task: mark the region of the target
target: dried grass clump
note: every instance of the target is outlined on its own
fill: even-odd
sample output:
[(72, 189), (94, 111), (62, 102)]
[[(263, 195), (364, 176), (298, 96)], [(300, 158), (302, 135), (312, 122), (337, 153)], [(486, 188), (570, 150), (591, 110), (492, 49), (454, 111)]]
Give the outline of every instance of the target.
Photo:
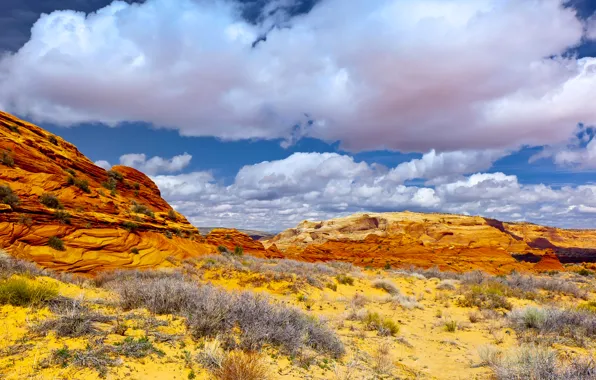
[(157, 314), (176, 314), (185, 316), (188, 330), (194, 338), (225, 336), (237, 336), (238, 346), (248, 350), (259, 350), (266, 344), (276, 346), (288, 353), (294, 354), (304, 347), (309, 347), (336, 357), (342, 356), (345, 350), (337, 335), (322, 322), (307, 315), (296, 309), (270, 303), (268, 298), (248, 292), (232, 293), (209, 286), (201, 286), (183, 279), (171, 278), (145, 278), (125, 282), (115, 288), (120, 295), (122, 308), (129, 309), (144, 307)]
[(490, 367), (493, 372), (495, 380), (515, 380), (519, 379), (548, 380), (562, 379), (569, 380), (579, 380), (592, 379), (596, 377), (596, 363), (593, 357), (585, 356), (579, 356), (575, 357), (570, 360), (561, 360), (555, 351), (546, 347), (531, 345), (523, 345), (520, 347), (504, 354), (493, 347), (484, 347), (479, 352), (483, 365)]
[(515, 310), (509, 314), (508, 318), (509, 322), (523, 340), (551, 343), (549, 342), (560, 342), (585, 346), (588, 340), (596, 338), (596, 315), (590, 312), (574, 309), (570, 309), (526, 307), (526, 308)]
[(77, 304), (73, 303), (67, 311), (54, 318), (44, 321), (34, 327), (33, 330), (38, 333), (46, 334), (50, 331), (55, 331), (56, 335), (62, 337), (78, 337), (88, 335), (100, 334), (101, 330), (95, 325), (98, 323), (105, 323), (113, 321), (114, 317), (108, 316), (98, 313), (89, 311), (88, 309)]
[(236, 350), (227, 354), (220, 367), (213, 370), (211, 372), (216, 379), (221, 380), (266, 380), (270, 378), (266, 364), (260, 355), (254, 352), (245, 352)]
[(392, 295), (395, 295), (400, 294), (400, 290), (389, 280), (385, 279), (377, 279), (372, 282), (372, 287), (374, 288), (381, 289)]
[(15, 306), (39, 306), (58, 297), (58, 289), (56, 285), (48, 282), (39, 282), (23, 278), (16, 277), (12, 277), (4, 280), (0, 280), (0, 305), (7, 304)]

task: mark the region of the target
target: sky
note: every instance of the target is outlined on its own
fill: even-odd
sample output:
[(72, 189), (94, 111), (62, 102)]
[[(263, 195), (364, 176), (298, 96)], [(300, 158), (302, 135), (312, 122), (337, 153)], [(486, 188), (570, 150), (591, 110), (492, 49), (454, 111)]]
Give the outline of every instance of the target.
[(148, 0), (144, 1), (68, 0), (3, 0), (0, 5), (0, 109), (36, 123), (71, 142), (101, 167), (123, 164), (145, 171), (158, 185), (165, 199), (197, 226), (220, 226), (279, 231), (305, 220), (320, 220), (358, 212), (413, 211), (458, 213), (571, 228), (596, 228), (596, 0), (244, 0)]

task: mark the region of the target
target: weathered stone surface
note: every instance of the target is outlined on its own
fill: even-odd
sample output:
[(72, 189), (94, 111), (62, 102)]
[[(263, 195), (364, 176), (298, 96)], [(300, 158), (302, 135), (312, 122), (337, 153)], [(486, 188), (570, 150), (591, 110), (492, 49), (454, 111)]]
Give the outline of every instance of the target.
[[(15, 256), (34, 261), (46, 267), (75, 272), (89, 272), (118, 268), (149, 268), (172, 265), (169, 257), (180, 259), (216, 252), (216, 247), (209, 244), (183, 216), (173, 211), (166, 201), (162, 199), (158, 188), (149, 177), (132, 168), (117, 166), (111, 169), (118, 173), (110, 177), (108, 172), (94, 164), (73, 145), (35, 126), (0, 111), (0, 153), (4, 162), (0, 167), (0, 185), (8, 185), (19, 198), (19, 204), (12, 207), (5, 204), (0, 205), (0, 246)], [(46, 192), (57, 197), (62, 205), (61, 211), (40, 204), (40, 198)], [(64, 242), (64, 250), (57, 250), (48, 246), (48, 240), (55, 236)], [(147, 211), (141, 214), (142, 206), (146, 206)]]
[(213, 229), (206, 237), (207, 243), (217, 247), (222, 246), (233, 252), (236, 246), (242, 247), (245, 254), (263, 258), (283, 258), (283, 255), (273, 243), (267, 250), (261, 242), (253, 240), (248, 234), (232, 229)]
[[(426, 267), (436, 266), (445, 270), (464, 271), (478, 269), (493, 273), (506, 273), (512, 270), (564, 270), (560, 262), (585, 261), (596, 261), (596, 230), (564, 230), (525, 223), (504, 223), (496, 220), (473, 216), (401, 212), (397, 213), (379, 213), (357, 214), (348, 217), (319, 222), (304, 221), (294, 228), (287, 230), (264, 242), (265, 247), (274, 244), (289, 258), (310, 261), (342, 260), (365, 266), (382, 267), (388, 265), (394, 267), (407, 267), (411, 265)], [(527, 256), (535, 260), (524, 260)]]

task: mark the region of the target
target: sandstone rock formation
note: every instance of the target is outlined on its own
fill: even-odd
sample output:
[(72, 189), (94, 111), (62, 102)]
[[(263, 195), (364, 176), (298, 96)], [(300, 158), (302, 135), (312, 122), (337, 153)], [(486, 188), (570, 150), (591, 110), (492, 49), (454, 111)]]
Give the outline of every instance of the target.
[(464, 271), (478, 269), (493, 273), (506, 273), (512, 270), (563, 270), (561, 262), (596, 261), (596, 230), (564, 230), (525, 223), (504, 223), (496, 220), (473, 216), (402, 212), (397, 213), (379, 213), (357, 214), (347, 217), (318, 222), (304, 221), (295, 228), (291, 228), (264, 242), (265, 246), (275, 244), (287, 257), (306, 261), (335, 260), (348, 261), (363, 266), (381, 267), (385, 266), (406, 267), (413, 265), (424, 267), (436, 266), (445, 270)]
[[(159, 189), (151, 179), (133, 168), (116, 166), (107, 171), (95, 165), (73, 145), (36, 126), (0, 111), (0, 246), (15, 256), (36, 262), (45, 267), (74, 272), (89, 272), (117, 268), (146, 268), (167, 266), (179, 259), (217, 252), (218, 241), (210, 243), (180, 214), (174, 211), (161, 196)], [(246, 236), (233, 240), (235, 244), (258, 256), (276, 256), (275, 249), (265, 250), (263, 246)]]
[(266, 249), (261, 242), (253, 240), (248, 234), (232, 229), (213, 229), (206, 237), (207, 243), (217, 247), (223, 246), (233, 253), (236, 247), (242, 247), (245, 254), (263, 258), (284, 258), (283, 254), (278, 250), (275, 244), (271, 245)]

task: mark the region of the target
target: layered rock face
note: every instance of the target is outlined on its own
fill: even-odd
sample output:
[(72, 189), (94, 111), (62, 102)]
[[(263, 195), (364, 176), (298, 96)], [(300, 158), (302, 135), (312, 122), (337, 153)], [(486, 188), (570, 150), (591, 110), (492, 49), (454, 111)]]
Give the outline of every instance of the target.
[(426, 268), (436, 266), (444, 270), (466, 271), (478, 269), (493, 273), (507, 273), (513, 270), (563, 270), (561, 262), (580, 261), (595, 261), (596, 231), (586, 230), (563, 230), (528, 224), (505, 223), (492, 219), (471, 216), (401, 212), (397, 213), (380, 213), (356, 214), (348, 217), (319, 222), (303, 222), (295, 228), (289, 229), (264, 242), (265, 246), (274, 244), (289, 258), (310, 261), (341, 260), (364, 266), (381, 267), (406, 267), (414, 265)]
[[(170, 266), (177, 260), (217, 252), (218, 241), (210, 243), (180, 214), (174, 211), (161, 196), (159, 189), (151, 179), (133, 168), (116, 166), (107, 171), (95, 165), (73, 145), (34, 125), (25, 122), (0, 111), (0, 246), (14, 256), (34, 261), (45, 267), (73, 272), (90, 272), (119, 268), (147, 268)], [(258, 256), (275, 256), (274, 250), (268, 250), (247, 236), (233, 240), (235, 244)]]

